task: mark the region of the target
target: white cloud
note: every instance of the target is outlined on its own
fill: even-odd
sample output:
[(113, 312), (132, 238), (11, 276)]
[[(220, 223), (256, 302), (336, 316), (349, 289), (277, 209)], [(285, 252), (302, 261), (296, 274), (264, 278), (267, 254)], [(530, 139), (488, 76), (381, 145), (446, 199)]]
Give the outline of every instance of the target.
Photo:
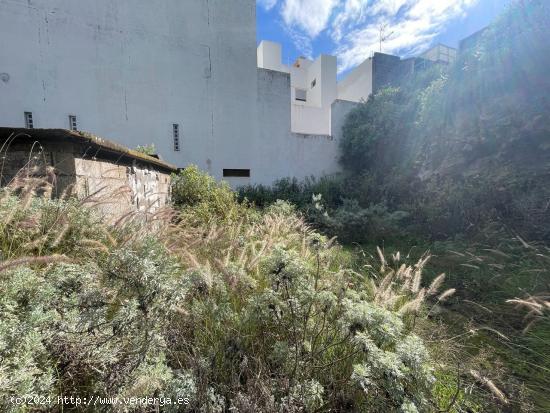
[(268, 11), (272, 9), (277, 4), (278, 0), (257, 0), (257, 3), (266, 10)]
[(373, 3), (369, 8), (369, 14), (374, 15), (383, 14), (391, 16), (395, 16), (402, 8), (407, 6), (415, 2), (410, 0), (378, 0)]
[(302, 55), (308, 59), (313, 59), (313, 49), (312, 40), (308, 35), (304, 34), (299, 31), (287, 26), (283, 24), (283, 27), (288, 37), (290, 37), (295, 46), (297, 50), (299, 50)]
[(367, 12), (368, 0), (346, 0), (335, 16), (332, 23), (332, 37), (338, 42), (345, 34), (346, 29), (348, 29), (352, 26), (356, 26), (364, 23), (367, 16)]
[(306, 34), (312, 39), (318, 36), (321, 32), (327, 28), (329, 22), (334, 8), (339, 4), (339, 0), (284, 0), (281, 11), (282, 17), (286, 25), (292, 28), (298, 28)]
[(335, 16), (331, 35), (336, 45), (335, 53), (339, 59), (339, 72), (347, 70), (361, 63), (375, 51), (379, 51), (380, 25), (386, 26), (385, 35), (389, 35), (387, 39), (383, 44), (383, 52), (408, 55), (417, 54), (430, 45), (433, 40), (444, 28), (447, 22), (464, 14), (478, 0), (379, 0), (365, 9), (369, 17), (354, 21), (340, 19), (339, 15)]
[[(429, 46), (433, 40), (444, 28), (449, 21), (465, 14), (469, 8), (479, 0), (281, 0), (280, 12), (285, 30), (299, 51), (310, 58), (312, 54), (312, 41), (321, 33), (326, 30), (335, 44), (332, 53), (338, 55), (340, 72), (345, 71), (359, 64), (375, 51), (379, 51), (380, 25), (386, 25), (386, 34), (392, 33), (383, 44), (383, 52), (407, 55), (416, 54)], [(277, 4), (279, 0), (257, 0), (262, 6), (272, 8)]]

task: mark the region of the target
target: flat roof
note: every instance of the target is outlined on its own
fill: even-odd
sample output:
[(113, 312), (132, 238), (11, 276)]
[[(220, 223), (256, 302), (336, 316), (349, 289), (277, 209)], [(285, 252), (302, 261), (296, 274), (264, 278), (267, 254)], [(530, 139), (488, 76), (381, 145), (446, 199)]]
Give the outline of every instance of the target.
[(176, 166), (138, 151), (130, 149), (124, 146), (103, 138), (99, 137), (87, 132), (74, 131), (63, 129), (36, 129), (18, 128), (0, 127), (0, 141), (5, 141), (15, 136), (14, 142), (20, 143), (22, 138), (28, 138), (37, 141), (61, 143), (65, 141), (78, 144), (105, 151), (109, 153), (136, 160), (142, 162), (154, 165), (170, 172), (177, 172), (178, 168)]

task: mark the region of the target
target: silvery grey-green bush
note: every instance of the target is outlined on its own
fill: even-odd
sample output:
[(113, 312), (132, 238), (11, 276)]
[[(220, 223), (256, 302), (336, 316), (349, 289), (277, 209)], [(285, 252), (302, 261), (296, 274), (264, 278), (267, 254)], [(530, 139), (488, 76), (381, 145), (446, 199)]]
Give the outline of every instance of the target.
[[(87, 207), (76, 200), (48, 200), (23, 194), (3, 193), (0, 199), (2, 261), (0, 265), (0, 408), (4, 411), (31, 411), (30, 407), (11, 405), (10, 395), (132, 397), (188, 397), (191, 405), (162, 407), (163, 411), (250, 412), (385, 411), (426, 411), (433, 377), (429, 357), (421, 339), (412, 333), (407, 322), (397, 313), (376, 305), (363, 275), (347, 270), (333, 241), (309, 229), (287, 203), (277, 203), (262, 214), (234, 205), (242, 211), (233, 217), (213, 215), (211, 219), (192, 220), (194, 205), (187, 206), (181, 217), (149, 227), (134, 222), (122, 225), (105, 223)], [(95, 406), (88, 411), (148, 411), (146, 407)], [(209, 210), (200, 201), (201, 214)]]

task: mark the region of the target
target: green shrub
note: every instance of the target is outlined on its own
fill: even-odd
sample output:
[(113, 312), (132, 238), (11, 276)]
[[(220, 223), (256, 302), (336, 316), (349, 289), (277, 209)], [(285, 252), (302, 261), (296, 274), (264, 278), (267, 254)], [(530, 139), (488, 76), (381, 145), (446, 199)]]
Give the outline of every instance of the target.
[(219, 183), (212, 177), (207, 174), (202, 172), (196, 166), (192, 165), (186, 168), (176, 175), (172, 175), (172, 200), (176, 206), (196, 206), (197, 204), (204, 203), (212, 204), (212, 207), (217, 208), (215, 211), (221, 210), (225, 204), (234, 202), (234, 194), (226, 183)]
[(237, 200), (235, 192), (231, 190), (228, 184), (224, 182), (218, 182), (212, 177), (204, 172), (200, 171), (198, 167), (191, 165), (180, 172), (172, 176), (172, 186), (171, 191), (173, 204), (182, 211), (186, 211), (186, 215), (195, 219), (203, 221), (223, 221), (236, 219), (245, 212)]
[(156, 148), (154, 144), (148, 144), (150, 145), (138, 146), (137, 146), (135, 150), (146, 155), (152, 156), (157, 154), (157, 152)]
[(386, 206), (381, 204), (371, 205), (366, 208), (362, 208), (356, 200), (350, 199), (344, 199), (341, 207), (331, 211), (317, 210), (320, 212), (315, 219), (319, 227), (336, 236), (344, 243), (359, 242), (368, 242), (375, 243), (397, 237), (401, 232), (399, 225), (408, 217), (408, 213), (403, 211), (390, 212)]
[(259, 185), (251, 185), (238, 188), (239, 200), (246, 200), (258, 207), (262, 208), (270, 205), (279, 200), (287, 201), (298, 207), (299, 210), (304, 211), (310, 206), (313, 195), (321, 194), (326, 205), (331, 208), (336, 207), (342, 203), (342, 200), (345, 196), (345, 189), (341, 178), (336, 176), (327, 176), (319, 178), (311, 177), (301, 181), (295, 178), (285, 178), (275, 181), (271, 186)]
[[(426, 289), (414, 292), (402, 291), (399, 283), (382, 283), (379, 289), (371, 287), (370, 274), (360, 275), (340, 265), (339, 247), (307, 227), (295, 214), (293, 205), (279, 201), (264, 210), (262, 217), (251, 226), (237, 222), (230, 223), (202, 238), (193, 237), (194, 229), (181, 222), (180, 234), (190, 232), (186, 245), (181, 245), (184, 266), (191, 266), (187, 315), (178, 321), (172, 352), (177, 368), (195, 372), (200, 400), (206, 401), (210, 387), (232, 407), (246, 411), (314, 411), (319, 408), (358, 411), (398, 410), (408, 408), (426, 412), (431, 395), (432, 375), (428, 354), (422, 342), (412, 331), (411, 313), (422, 307)], [(421, 264), (402, 273), (411, 275), (421, 272)], [(380, 280), (386, 280), (390, 272), (378, 274)], [(389, 291), (395, 289), (399, 304)]]
[(354, 193), (347, 189), (351, 185), (333, 177), (325, 177), (317, 180), (313, 179), (307, 179), (301, 182), (296, 179), (285, 179), (275, 182), (272, 187), (260, 185), (240, 188), (239, 197), (261, 207), (265, 207), (272, 204), (278, 200), (284, 200), (296, 206), (298, 211), (302, 213), (307, 221), (316, 228), (328, 234), (336, 236), (343, 242), (374, 242), (398, 236), (401, 232), (399, 225), (408, 217), (408, 213), (401, 211), (390, 211), (384, 204), (369, 205), (363, 208), (358, 200), (347, 197)]
[(404, 131), (403, 119), (404, 113), (404, 95), (399, 89), (389, 87), (382, 90), (376, 94), (369, 97), (368, 101), (350, 112), (343, 127), (343, 138), (340, 142), (341, 157), (340, 162), (344, 169), (355, 173), (359, 173), (370, 170), (380, 162), (380, 156), (385, 157), (390, 145), (396, 145), (395, 139)]
[[(166, 346), (165, 338), (174, 309), (179, 306), (187, 291), (177, 262), (155, 238), (146, 235), (140, 236), (129, 229), (106, 226), (92, 210), (75, 200), (50, 200), (35, 197), (31, 186), (20, 198), (4, 190), (0, 200), (2, 260), (0, 264), (0, 361), (0, 410), (5, 411), (30, 411), (32, 406), (18, 406), (9, 402), (11, 396), (50, 396), (55, 404), (59, 395), (87, 397), (94, 395), (109, 397), (128, 395), (149, 396), (162, 390), (169, 395), (177, 375), (167, 365), (164, 350)], [(55, 408), (53, 404), (43, 409)]]

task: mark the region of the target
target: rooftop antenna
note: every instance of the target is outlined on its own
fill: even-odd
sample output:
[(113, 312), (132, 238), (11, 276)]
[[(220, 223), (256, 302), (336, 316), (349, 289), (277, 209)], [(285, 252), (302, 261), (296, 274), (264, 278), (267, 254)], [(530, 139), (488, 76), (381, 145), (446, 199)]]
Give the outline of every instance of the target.
[(388, 27), (388, 26), (387, 22), (386, 24), (381, 24), (379, 27), (379, 35), (380, 53), (382, 53), (382, 43), (390, 39), (390, 37), (394, 34), (394, 30), (388, 34), (386, 34), (386, 31)]

